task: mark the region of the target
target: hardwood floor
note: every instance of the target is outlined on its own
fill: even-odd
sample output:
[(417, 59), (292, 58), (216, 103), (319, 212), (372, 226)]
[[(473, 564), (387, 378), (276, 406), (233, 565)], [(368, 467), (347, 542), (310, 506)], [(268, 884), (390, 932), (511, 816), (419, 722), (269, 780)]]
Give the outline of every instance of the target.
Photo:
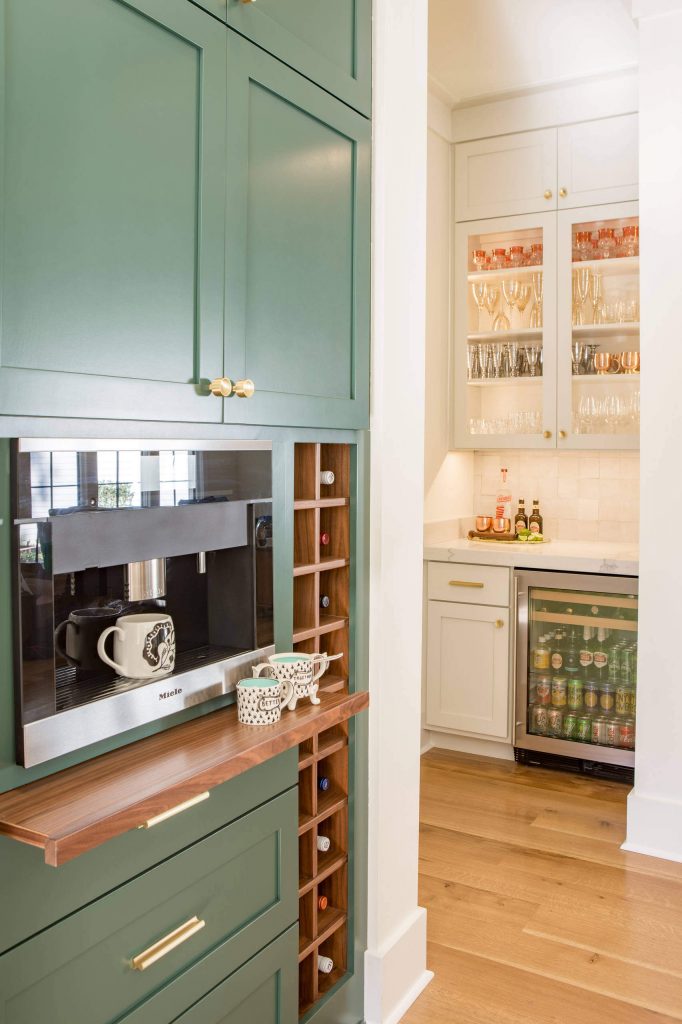
[(437, 975), (403, 1019), (404, 1024), (665, 1024), (682, 1021), (682, 865), (620, 851), (625, 832), (627, 787), (619, 784), (435, 749), (422, 758), (420, 903), (428, 909), (429, 966)]

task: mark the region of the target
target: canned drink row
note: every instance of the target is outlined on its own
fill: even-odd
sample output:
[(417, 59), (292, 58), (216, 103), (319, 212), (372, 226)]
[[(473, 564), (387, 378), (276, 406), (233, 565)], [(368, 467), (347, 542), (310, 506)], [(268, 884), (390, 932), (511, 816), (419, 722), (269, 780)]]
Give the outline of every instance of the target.
[(578, 677), (538, 675), (531, 677), (529, 684), (529, 703), (560, 708), (566, 707), (575, 711), (614, 713), (627, 717), (634, 717), (636, 713), (636, 690), (633, 685), (624, 683), (615, 684), (604, 681), (585, 681)]
[(569, 709), (563, 709), (542, 704), (533, 704), (530, 710), (530, 730), (532, 734), (573, 741), (634, 750), (635, 742), (635, 721), (631, 718), (611, 717), (583, 712), (579, 713)]

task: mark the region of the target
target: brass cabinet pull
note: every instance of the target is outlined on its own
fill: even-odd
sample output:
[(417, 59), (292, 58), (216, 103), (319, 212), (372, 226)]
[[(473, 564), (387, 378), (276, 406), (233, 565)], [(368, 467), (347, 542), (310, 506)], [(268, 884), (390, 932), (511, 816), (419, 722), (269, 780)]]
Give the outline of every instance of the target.
[(467, 581), (455, 580), (449, 580), (449, 586), (455, 586), (473, 588), (483, 588), (485, 583), (479, 582)]
[(564, 430), (559, 430), (559, 438), (562, 439), (566, 439), (568, 433)]
[(200, 803), (209, 798), (211, 792), (205, 791), (149, 819), (137, 827), (140, 829), (148, 829)]
[(498, 618), (495, 622), (495, 627), (499, 629), (503, 627), (504, 625), (504, 621)]
[(131, 959), (131, 965), (134, 970), (143, 971), (159, 960), (199, 931), (205, 927), (205, 921), (194, 916), (187, 921)]
[(247, 4), (255, 2), (255, 0), (241, 0), (242, 5), (243, 4)]
[(568, 191), (565, 187), (561, 187), (559, 190), (559, 195), (562, 199), (563, 198), (567, 197), (568, 193)]
[(551, 189), (547, 189), (544, 193), (544, 197), (546, 200), (550, 200), (552, 198), (553, 194), (552, 190)]
[(234, 381), (229, 378), (223, 377), (212, 380), (209, 386), (210, 393), (217, 397), (224, 398), (228, 398), (234, 395), (240, 398), (251, 398), (255, 392), (255, 386), (252, 380), (248, 379), (243, 379)]
[(543, 437), (546, 439), (550, 439), (552, 436), (552, 432), (549, 430), (544, 430), (543, 433)]

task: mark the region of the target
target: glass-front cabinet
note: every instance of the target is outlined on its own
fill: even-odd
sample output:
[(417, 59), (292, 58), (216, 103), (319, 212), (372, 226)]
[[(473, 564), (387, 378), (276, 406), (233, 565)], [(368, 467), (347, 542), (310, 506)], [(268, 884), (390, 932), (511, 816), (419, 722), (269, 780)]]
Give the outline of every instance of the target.
[(536, 214), (459, 224), (456, 232), (454, 350), (455, 389), (453, 411), (455, 447), (484, 448), (540, 448), (553, 446), (556, 407), (556, 214)]
[(629, 449), (639, 446), (639, 223), (636, 202), (458, 223), (455, 237), (452, 424), (454, 448)]
[(558, 384), (557, 388), (559, 447), (636, 449), (639, 443), (640, 371), (639, 258), (639, 221), (636, 202), (562, 211), (558, 220)]

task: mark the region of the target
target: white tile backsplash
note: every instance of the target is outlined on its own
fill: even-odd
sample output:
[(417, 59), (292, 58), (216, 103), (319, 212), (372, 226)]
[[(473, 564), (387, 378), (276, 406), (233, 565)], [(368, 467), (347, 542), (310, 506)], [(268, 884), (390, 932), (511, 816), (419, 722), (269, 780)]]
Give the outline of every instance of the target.
[(474, 453), (474, 514), (493, 514), (502, 465), (508, 468), (515, 513), (519, 497), (525, 498), (527, 512), (531, 512), (533, 498), (539, 498), (546, 536), (566, 540), (605, 540), (628, 543), (637, 542), (639, 533), (639, 453), (563, 453), (487, 451)]

